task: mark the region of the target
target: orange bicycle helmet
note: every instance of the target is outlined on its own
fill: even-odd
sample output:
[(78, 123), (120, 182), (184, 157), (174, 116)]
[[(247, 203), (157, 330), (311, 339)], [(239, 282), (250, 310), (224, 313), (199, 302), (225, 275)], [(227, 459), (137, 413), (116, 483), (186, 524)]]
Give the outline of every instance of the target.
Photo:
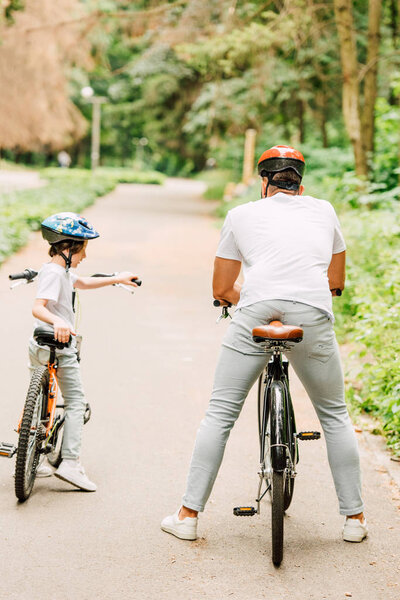
[[(258, 172), (261, 177), (267, 177), (268, 181), (268, 185), (272, 183), (274, 174), (280, 172), (291, 170), (295, 171), (301, 180), (303, 176), (305, 168), (305, 160), (301, 152), (289, 146), (281, 145), (277, 145), (263, 152), (258, 162)], [(299, 186), (294, 181), (284, 181), (280, 180), (279, 185), (280, 188), (291, 190), (297, 190)]]

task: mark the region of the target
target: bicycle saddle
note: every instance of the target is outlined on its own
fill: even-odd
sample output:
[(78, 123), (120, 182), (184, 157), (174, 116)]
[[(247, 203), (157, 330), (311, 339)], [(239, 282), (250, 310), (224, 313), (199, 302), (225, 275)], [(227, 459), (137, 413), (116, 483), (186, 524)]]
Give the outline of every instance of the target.
[(255, 327), (252, 331), (253, 340), (256, 342), (262, 342), (268, 340), (276, 341), (279, 340), (285, 340), (293, 342), (300, 342), (303, 337), (303, 329), (299, 327), (290, 325), (285, 325), (280, 322), (275, 320), (266, 325), (262, 325)]
[(33, 336), (38, 345), (43, 346), (53, 347), (59, 349), (63, 349), (70, 346), (71, 340), (71, 335), (67, 343), (60, 342), (54, 339), (54, 331), (53, 327), (49, 326), (40, 326), (34, 329)]

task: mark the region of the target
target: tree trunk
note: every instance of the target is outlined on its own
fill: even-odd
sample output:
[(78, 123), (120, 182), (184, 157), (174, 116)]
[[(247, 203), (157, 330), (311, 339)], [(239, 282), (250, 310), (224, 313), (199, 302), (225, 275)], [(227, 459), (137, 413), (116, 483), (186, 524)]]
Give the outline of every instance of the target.
[(305, 143), (306, 132), (305, 125), (305, 112), (306, 106), (304, 100), (300, 99), (298, 101), (298, 113), (299, 135), (299, 140), (301, 144)]
[(365, 76), (364, 89), (364, 105), (362, 117), (362, 132), (364, 151), (367, 157), (373, 153), (374, 147), (374, 111), (377, 93), (377, 81), (378, 61), (382, 0), (369, 0), (368, 48), (367, 57), (367, 71)]
[(322, 141), (324, 149), (329, 147), (329, 142), (326, 125), (327, 121), (326, 114), (327, 109), (326, 104), (326, 96), (325, 91), (326, 90), (322, 89), (317, 92), (316, 97), (316, 115), (320, 128)]
[(343, 80), (343, 114), (346, 127), (354, 152), (356, 173), (359, 177), (367, 177), (368, 173), (367, 163), (362, 141), (361, 128), (360, 107), (357, 54), (351, 0), (334, 0), (334, 5), (336, 21), (339, 36), (341, 61)]

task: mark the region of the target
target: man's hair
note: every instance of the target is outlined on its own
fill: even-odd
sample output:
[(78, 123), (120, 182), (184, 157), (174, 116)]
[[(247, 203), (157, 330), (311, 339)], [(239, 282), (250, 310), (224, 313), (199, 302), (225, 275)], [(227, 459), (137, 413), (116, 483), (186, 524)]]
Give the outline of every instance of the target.
[(279, 188), (279, 182), (282, 181), (294, 183), (300, 186), (302, 180), (300, 176), (292, 169), (287, 169), (287, 170), (275, 173), (269, 181), (270, 187), (274, 187)]
[(72, 254), (76, 254), (82, 250), (84, 246), (84, 241), (64, 240), (50, 245), (49, 254), (52, 257), (60, 254), (66, 250), (71, 250)]

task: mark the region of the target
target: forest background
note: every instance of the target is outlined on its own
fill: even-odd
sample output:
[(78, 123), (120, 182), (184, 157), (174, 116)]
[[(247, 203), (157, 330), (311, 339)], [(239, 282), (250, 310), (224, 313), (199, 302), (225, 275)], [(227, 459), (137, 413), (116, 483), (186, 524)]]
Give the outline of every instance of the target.
[[(147, 0), (0, 0), (0, 137), (1, 167), (9, 169), (29, 166), (40, 169), (48, 184), (39, 190), (0, 195), (0, 261), (26, 241), (28, 230), (35, 229), (49, 212), (63, 209), (80, 210), (120, 181), (163, 183), (163, 175), (195, 177), (208, 181), (207, 197), (221, 200), (219, 211), (221, 218), (232, 205), (259, 197), (259, 184), (236, 187), (237, 194), (223, 200), (227, 182), (241, 182), (244, 133), (250, 128), (256, 130), (256, 154), (275, 143), (292, 144), (302, 151), (307, 160), (306, 192), (331, 200), (339, 214), (348, 244), (348, 278), (345, 294), (335, 302), (340, 340), (352, 351), (348, 378), (349, 396), (354, 412), (367, 411), (376, 418), (374, 429), (385, 434), (396, 456), (400, 454), (400, 372), (399, 368), (400, 266), (400, 231), (399, 220), (400, 180), (400, 0), (180, 0), (165, 2)], [(90, 85), (96, 97), (102, 97), (101, 168), (90, 173), (90, 139), (91, 105), (80, 91)], [(67, 150), (72, 159), (72, 169), (56, 169), (58, 151)]]

